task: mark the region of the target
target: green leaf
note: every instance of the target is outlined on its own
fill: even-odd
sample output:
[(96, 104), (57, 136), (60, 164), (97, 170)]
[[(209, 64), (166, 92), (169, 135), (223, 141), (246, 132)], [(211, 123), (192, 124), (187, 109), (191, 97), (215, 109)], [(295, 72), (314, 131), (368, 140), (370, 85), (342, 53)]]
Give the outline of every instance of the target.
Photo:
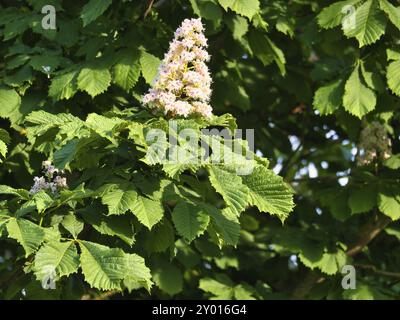
[(229, 29), (231, 30), (233, 38), (240, 41), (247, 32), (249, 27), (246, 18), (236, 15), (232, 17), (228, 19), (227, 19), (226, 23)]
[(161, 202), (139, 195), (132, 207), (131, 210), (142, 224), (146, 226), (150, 231), (153, 226), (159, 222), (162, 218), (164, 214), (164, 210)]
[(130, 291), (144, 287), (149, 293), (153, 283), (151, 280), (151, 275), (150, 270), (145, 264), (145, 260), (141, 257), (135, 254), (125, 254), (125, 256), (127, 267), (127, 271), (124, 278), (123, 283), (126, 288)]
[(161, 60), (151, 54), (146, 52), (141, 52), (140, 62), (142, 74), (147, 83), (151, 85), (156, 77), (158, 72), (158, 69), (160, 65)]
[(253, 53), (263, 64), (265, 66), (269, 65), (273, 60), (276, 63), (282, 75), (286, 75), (286, 71), (285, 67), (286, 61), (283, 51), (274, 44), (270, 39), (270, 38), (263, 33), (258, 31), (251, 31), (248, 36), (251, 49)]
[(341, 106), (342, 102), (342, 98), (344, 91), (344, 84), (342, 79), (337, 79), (339, 80), (335, 80), (324, 86), (319, 88), (315, 93), (313, 103), (314, 108), (318, 110), (321, 115), (328, 115), (333, 113)]
[(387, 71), (387, 83), (392, 92), (398, 96), (400, 96), (400, 60), (396, 60), (398, 61), (391, 62), (388, 66)]
[(345, 109), (351, 114), (361, 118), (368, 113), (374, 110), (376, 105), (376, 97), (375, 93), (361, 82), (359, 71), (359, 65), (357, 65), (350, 76), (345, 85), (345, 92), (343, 98), (343, 104)]
[(76, 239), (84, 227), (84, 223), (82, 221), (78, 220), (76, 216), (72, 213), (70, 213), (64, 217), (61, 223), (66, 230)]
[(17, 92), (15, 90), (6, 88), (4, 87), (0, 87), (0, 118), (8, 118), (10, 114), (14, 111), (19, 107), (21, 103), (21, 99)]
[(200, 17), (212, 21), (215, 27), (218, 27), (220, 24), (223, 13), (223, 12), (220, 6), (213, 1), (215, 0), (205, 0), (207, 1), (201, 0), (190, 0), (193, 10), (194, 13)]
[(329, 29), (338, 26), (342, 23), (344, 16), (347, 12), (343, 9), (350, 5), (355, 5), (362, 0), (348, 0), (346, 1), (338, 1), (323, 9), (317, 17), (319, 25), (325, 29)]
[(102, 208), (96, 205), (92, 205), (83, 209), (79, 211), (82, 215), (83, 219), (89, 223), (95, 230), (104, 235), (115, 236), (121, 239), (130, 246), (132, 246), (135, 240), (134, 235), (133, 221), (134, 217), (128, 216), (108, 216), (104, 214)]
[(89, 1), (83, 8), (81, 12), (81, 17), (83, 21), (83, 25), (84, 27), (96, 19), (105, 12), (112, 2), (112, 0), (100, 0), (102, 1), (94, 0), (89, 0)]
[(393, 220), (396, 220), (400, 218), (400, 197), (392, 194), (386, 193), (379, 193), (378, 196), (378, 207), (380, 211)]
[(53, 158), (53, 162), (56, 167), (61, 170), (65, 168), (75, 157), (76, 153), (78, 149), (79, 139), (73, 139), (67, 142), (67, 143), (54, 153)]
[(397, 155), (393, 155), (388, 159), (384, 161), (384, 165), (389, 168), (395, 170), (400, 168), (400, 154), (395, 154)]
[(11, 219), (7, 225), (7, 230), (10, 238), (12, 238), (22, 245), (25, 251), (25, 256), (27, 257), (31, 254), (36, 251), (45, 239), (45, 230), (34, 223), (28, 220), (24, 219)]
[(214, 166), (209, 166), (209, 179), (211, 184), (218, 193), (221, 194), (225, 202), (230, 209), (237, 215), (238, 215), (245, 209), (248, 202), (248, 190), (246, 186), (242, 184), (242, 179), (233, 172), (228, 171), (224, 167)]
[(218, 1), (225, 11), (228, 11), (228, 8), (235, 12), (248, 18), (251, 20), (254, 15), (259, 11), (260, 7), (260, 5), (259, 0), (218, 0)]
[(64, 242), (52, 241), (43, 245), (38, 251), (35, 256), (34, 269), (35, 274), (38, 280), (41, 281), (52, 274), (54, 272), (60, 277), (67, 276), (78, 271), (79, 263), (79, 256), (75, 245), (73, 241)]
[(11, 187), (4, 185), (0, 185), (0, 194), (10, 195), (14, 195), (17, 196), (22, 199), (27, 200), (29, 199), (29, 193), (27, 190), (23, 189), (15, 189)]
[(293, 192), (290, 187), (286, 184), (280, 176), (278, 176), (264, 166), (258, 165), (254, 169), (250, 175), (246, 175), (242, 177), (243, 183), (249, 188), (249, 194), (250, 204), (257, 206), (261, 212), (267, 212), (274, 215), (277, 215), (282, 221), (285, 220), (293, 209), (294, 205), (293, 200)]
[(113, 82), (122, 88), (127, 91), (134, 87), (140, 75), (140, 65), (139, 56), (136, 51), (129, 50), (125, 50), (119, 54), (118, 62), (114, 65), (113, 70)]
[(111, 76), (110, 72), (106, 69), (101, 69), (83, 68), (79, 74), (77, 80), (78, 88), (83, 91), (86, 91), (90, 96), (94, 97), (106, 91), (109, 86), (111, 82)]
[(357, 283), (357, 285), (355, 289), (351, 289), (345, 290), (343, 292), (343, 298), (349, 300), (387, 300), (388, 298), (389, 297), (381, 293), (378, 289), (373, 286), (367, 284), (361, 283)]
[(377, 191), (376, 186), (372, 185), (368, 185), (360, 188), (361, 189), (352, 190), (349, 197), (348, 202), (352, 212), (352, 214), (356, 214), (360, 213), (367, 212), (373, 209), (377, 202)]
[(400, 7), (394, 7), (389, 1), (385, 0), (379, 0), (380, 7), (388, 16), (390, 21), (400, 30)]
[(154, 281), (159, 288), (163, 291), (172, 296), (182, 291), (183, 287), (183, 277), (181, 271), (177, 267), (163, 259), (157, 259), (152, 268), (152, 272)]
[(199, 236), (204, 233), (209, 223), (209, 217), (202, 208), (194, 204), (183, 201), (180, 201), (175, 207), (172, 213), (172, 219), (176, 229), (179, 234), (185, 238), (189, 243)]
[(112, 248), (112, 249), (106, 246), (91, 242), (85, 241), (80, 241), (81, 254), (80, 259), (82, 271), (86, 281), (90, 284), (91, 287), (103, 290), (121, 290), (122, 288), (121, 284), (128, 272), (127, 269), (127, 262), (125, 254), (121, 249)]
[(49, 89), (49, 96), (55, 101), (65, 99), (67, 100), (74, 96), (78, 89), (76, 81), (78, 72), (78, 70), (73, 70), (60, 75), (52, 79)]
[(37, 193), (33, 195), (33, 199), (35, 203), (37, 209), (39, 213), (41, 213), (52, 206), (54, 202), (53, 198), (46, 192), (46, 191), (42, 190)]
[(174, 228), (168, 220), (164, 219), (164, 220), (156, 225), (151, 231), (146, 234), (144, 246), (147, 251), (151, 253), (154, 252), (162, 252), (166, 251), (169, 247), (173, 246), (175, 241), (175, 235)]
[(220, 237), (223, 243), (227, 245), (231, 245), (236, 246), (238, 242), (240, 234), (240, 224), (238, 219), (236, 215), (229, 210), (221, 210), (211, 205), (204, 203), (200, 204), (206, 213), (210, 214), (211, 219), (211, 225), (213, 226)]
[[(3, 157), (5, 157), (8, 151), (7, 145), (1, 140), (0, 141), (0, 155)], [(2, 162), (1, 158), (0, 160), (0, 164)]]
[(136, 208), (135, 203), (137, 200), (138, 195), (134, 188), (132, 184), (114, 184), (102, 197), (102, 203), (108, 206), (109, 215), (120, 215), (124, 214), (129, 210), (134, 211), (134, 208)]
[(343, 25), (343, 30), (344, 34), (348, 37), (355, 37), (358, 41), (360, 47), (374, 43), (385, 33), (386, 23), (386, 19), (382, 11), (379, 10), (376, 0), (368, 0), (356, 9), (353, 24), (350, 20), (353, 18), (349, 16), (349, 23)]
[(199, 284), (199, 289), (212, 294), (214, 297), (214, 299), (218, 299), (229, 300), (233, 299), (234, 291), (232, 287), (233, 285), (230, 279), (223, 279), (225, 278), (220, 279), (220, 276), (218, 280), (217, 280), (210, 278), (206, 278), (200, 279)]

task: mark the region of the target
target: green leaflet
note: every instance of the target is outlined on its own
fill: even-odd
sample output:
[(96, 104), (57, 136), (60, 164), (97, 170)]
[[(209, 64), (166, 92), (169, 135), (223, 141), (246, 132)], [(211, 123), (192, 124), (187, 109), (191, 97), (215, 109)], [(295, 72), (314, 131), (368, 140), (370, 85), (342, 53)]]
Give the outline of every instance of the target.
[(110, 186), (106, 193), (102, 197), (102, 203), (108, 206), (109, 215), (120, 215), (125, 214), (129, 210), (134, 211), (135, 204), (138, 200), (138, 195), (134, 188), (132, 184), (115, 184)]
[(110, 72), (106, 69), (83, 68), (80, 72), (77, 81), (77, 85), (80, 90), (85, 91), (92, 97), (94, 97), (106, 91), (109, 86), (111, 82), (111, 76)]
[(227, 12), (228, 8), (239, 14), (244, 16), (250, 19), (259, 11), (259, 7), (260, 5), (259, 0), (217, 0), (220, 4)]
[(21, 102), (21, 98), (15, 90), (3, 87), (0, 87), (0, 118), (4, 118), (8, 117), (10, 113), (11, 113), (20, 106)]
[(386, 26), (387, 21), (383, 12), (379, 10), (377, 0), (368, 0), (358, 7), (355, 12), (353, 17), (349, 17), (347, 22), (342, 25), (344, 33), (347, 37), (355, 37), (358, 41), (360, 47), (374, 43), (384, 34)]
[(360, 75), (360, 69), (359, 65), (357, 65), (346, 82), (345, 87), (345, 92), (343, 98), (343, 104), (345, 109), (350, 113), (360, 118), (375, 109), (376, 103), (376, 96), (374, 92), (363, 84)]
[(131, 210), (143, 225), (145, 225), (149, 230), (162, 219), (164, 212), (163, 206), (159, 200), (153, 200), (149, 198), (142, 196), (138, 196), (136, 201), (132, 204)]
[(81, 12), (81, 17), (83, 21), (83, 25), (85, 26), (95, 20), (111, 5), (112, 1), (113, 0), (102, 0), (104, 1), (89, 0), (89, 1), (83, 8)]
[(248, 202), (248, 188), (242, 184), (242, 179), (231, 171), (226, 170), (223, 166), (210, 166), (209, 169), (210, 176), (209, 177), (211, 183), (215, 190), (222, 195), (227, 205), (235, 214), (239, 215), (245, 208)]
[(25, 256), (27, 257), (31, 254), (36, 251), (45, 239), (45, 233), (44, 229), (32, 222), (28, 220), (24, 219), (15, 219), (11, 219), (7, 224), (7, 230), (9, 237), (15, 239), (21, 244), (25, 251)]
[(172, 219), (174, 223), (176, 229), (178, 233), (182, 236), (189, 242), (193, 241), (194, 239), (203, 234), (207, 227), (210, 219), (208, 215), (205, 213), (203, 208), (194, 204), (188, 203), (185, 201), (180, 201), (175, 207), (172, 213)]
[(274, 173), (263, 166), (258, 165), (250, 175), (242, 176), (243, 183), (248, 187), (249, 193), (249, 203), (258, 207), (259, 210), (263, 212), (267, 212), (271, 214), (276, 215), (283, 221), (287, 218), (289, 214), (293, 209), (294, 205), (293, 200), (293, 192), (289, 186), (285, 183), (281, 177), (274, 174)]
[(79, 263), (79, 256), (75, 245), (73, 241), (66, 242), (50, 241), (42, 246), (35, 255), (34, 273), (39, 281), (43, 281), (47, 277), (58, 275), (60, 277), (67, 276), (78, 271)]
[(161, 61), (158, 58), (151, 54), (146, 52), (142, 52), (140, 58), (140, 62), (142, 74), (144, 78), (148, 84), (152, 84), (154, 80), (157, 75), (157, 71)]
[(400, 7), (394, 7), (389, 1), (385, 0), (379, 0), (379, 4), (381, 9), (385, 12), (392, 23), (400, 30)]
[(342, 98), (344, 91), (344, 87), (343, 80), (339, 79), (340, 80), (335, 80), (324, 86), (319, 88), (315, 93), (313, 103), (314, 108), (318, 109), (322, 115), (326, 115), (334, 113), (342, 104)]
[(104, 290), (122, 290), (124, 284), (131, 290), (138, 288), (139, 286), (145, 286), (148, 291), (152, 283), (149, 269), (145, 266), (143, 258), (133, 254), (126, 254), (121, 249), (113, 248), (109, 248), (105, 246), (86, 241), (80, 241), (80, 247), (82, 251), (80, 259), (82, 271), (86, 280), (92, 287)]
[(339, 1), (334, 3), (327, 7), (325, 7), (317, 17), (318, 23), (320, 26), (326, 29), (332, 28), (340, 25), (343, 21), (344, 15), (348, 13), (346, 9), (351, 9), (350, 5), (355, 5), (362, 0), (347, 0), (345, 1)]

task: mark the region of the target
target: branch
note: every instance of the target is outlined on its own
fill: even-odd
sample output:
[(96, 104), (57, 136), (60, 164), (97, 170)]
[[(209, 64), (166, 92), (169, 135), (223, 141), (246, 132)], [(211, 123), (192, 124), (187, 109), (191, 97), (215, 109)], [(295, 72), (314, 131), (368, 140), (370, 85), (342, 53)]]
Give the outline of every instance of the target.
[[(384, 215), (377, 215), (379, 216), (374, 216), (374, 218), (362, 228), (356, 241), (354, 245), (352, 245), (346, 253), (350, 258), (356, 255), (376, 237), (391, 221), (391, 219)], [(292, 295), (294, 299), (304, 299), (315, 285), (325, 280), (323, 276), (317, 272), (313, 271), (309, 271), (305, 278), (295, 289)]]
[(395, 272), (391, 272), (377, 269), (374, 265), (366, 265), (360, 264), (356, 264), (353, 266), (360, 268), (367, 269), (371, 270), (377, 274), (378, 274), (390, 277), (399, 278), (400, 280), (400, 273)]

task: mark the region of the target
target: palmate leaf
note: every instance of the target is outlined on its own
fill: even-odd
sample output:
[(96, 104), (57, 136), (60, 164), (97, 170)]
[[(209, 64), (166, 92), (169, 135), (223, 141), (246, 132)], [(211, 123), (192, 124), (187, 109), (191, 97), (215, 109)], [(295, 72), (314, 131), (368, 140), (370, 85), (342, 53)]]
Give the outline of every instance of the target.
[(360, 47), (371, 44), (375, 42), (384, 34), (386, 26), (387, 21), (385, 16), (383, 12), (378, 8), (378, 4), (376, 0), (368, 0), (356, 9), (355, 14), (354, 21), (351, 21), (353, 17), (349, 17), (348, 23), (343, 24), (343, 30), (344, 34), (348, 37), (355, 37), (358, 41)]
[(182, 236), (189, 242), (193, 241), (197, 237), (204, 233), (209, 223), (210, 218), (204, 211), (204, 209), (191, 203), (184, 201), (180, 201), (175, 207), (172, 213), (172, 219), (176, 228), (178, 233)]
[(109, 86), (111, 82), (111, 76), (110, 72), (106, 69), (83, 68), (79, 74), (77, 81), (78, 88), (83, 91), (86, 91), (92, 98), (106, 91)]
[(248, 202), (248, 188), (242, 184), (242, 179), (233, 172), (229, 170), (223, 166), (209, 166), (209, 179), (211, 184), (218, 193), (221, 194), (227, 205), (237, 216), (245, 209)]
[(39, 281), (41, 281), (55, 272), (56, 275), (60, 277), (69, 275), (78, 271), (79, 263), (79, 256), (75, 245), (73, 241), (62, 242), (56, 241), (50, 241), (42, 246), (35, 255), (34, 270), (36, 276)]
[(21, 244), (25, 251), (25, 256), (27, 257), (31, 254), (36, 251), (45, 239), (45, 230), (31, 221), (24, 219), (15, 219), (10, 219), (10, 220), (7, 224), (7, 231), (10, 238), (17, 240), (17, 242)]
[(139, 287), (139, 285), (149, 289), (151, 285), (150, 270), (145, 266), (144, 259), (134, 254), (126, 254), (121, 249), (113, 248), (87, 241), (80, 241), (81, 255), (80, 259), (82, 271), (87, 282), (94, 288), (102, 290), (123, 290), (123, 284), (131, 290)]
[(274, 215), (277, 215), (282, 221), (286, 219), (294, 207), (293, 198), (293, 190), (283, 181), (282, 177), (278, 176), (272, 171), (263, 166), (258, 165), (250, 175), (246, 175), (242, 177), (243, 184), (247, 186), (249, 190), (249, 203), (256, 206), (262, 212), (267, 212)]
[(363, 84), (361, 80), (360, 73), (360, 67), (361, 66), (357, 65), (350, 76), (345, 85), (345, 92), (343, 98), (343, 103), (344, 107), (349, 113), (354, 115), (360, 118), (375, 109), (376, 103), (376, 96), (373, 90), (370, 89)]

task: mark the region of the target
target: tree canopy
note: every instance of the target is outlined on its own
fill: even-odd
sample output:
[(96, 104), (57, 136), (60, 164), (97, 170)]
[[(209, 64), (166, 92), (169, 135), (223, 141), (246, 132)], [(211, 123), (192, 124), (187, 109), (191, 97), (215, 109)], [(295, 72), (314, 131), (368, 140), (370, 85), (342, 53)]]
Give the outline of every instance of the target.
[[(145, 1), (121, 0), (3, 0), (0, 5), (0, 174), (0, 299), (322, 299), (400, 299), (400, 115), (400, 2), (393, 0), (347, 0), (343, 1), (301, 0), (154, 0)], [(343, 287), (344, 266), (353, 266), (356, 273), (356, 287)], [(196, 146), (207, 146), (209, 153), (205, 155), (186, 140), (184, 132), (193, 132)], [(202, 30), (196, 21), (185, 30), (178, 29), (186, 19), (201, 18)], [(213, 134), (218, 131), (233, 134), (229, 139)], [(164, 155), (178, 154), (178, 159), (165, 161)], [(235, 129), (242, 129), (242, 136), (234, 136)], [(254, 147), (248, 138), (254, 133)], [(225, 141), (237, 147), (234, 151)]]

